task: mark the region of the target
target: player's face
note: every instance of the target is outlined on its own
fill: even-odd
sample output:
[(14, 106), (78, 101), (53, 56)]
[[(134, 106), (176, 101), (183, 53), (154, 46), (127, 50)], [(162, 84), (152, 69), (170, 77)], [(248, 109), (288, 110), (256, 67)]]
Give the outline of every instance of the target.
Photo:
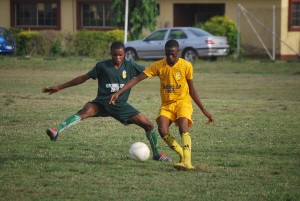
[(119, 67), (122, 63), (124, 59), (125, 54), (125, 50), (122, 48), (120, 49), (113, 49), (111, 52), (111, 57), (114, 65)]
[(168, 65), (172, 66), (177, 63), (177, 62), (179, 58), (179, 49), (176, 47), (172, 47), (174, 48), (169, 48), (165, 49), (166, 60), (168, 64)]

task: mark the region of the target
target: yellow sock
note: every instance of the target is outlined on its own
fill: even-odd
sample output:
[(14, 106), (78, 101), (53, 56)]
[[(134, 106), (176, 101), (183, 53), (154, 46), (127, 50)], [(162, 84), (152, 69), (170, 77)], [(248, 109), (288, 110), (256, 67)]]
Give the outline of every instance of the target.
[(175, 138), (169, 133), (168, 135), (163, 138), (163, 139), (169, 147), (179, 154), (180, 158), (180, 162), (184, 162), (181, 160), (183, 160), (183, 156), (184, 156), (182, 147), (178, 144)]
[(184, 158), (184, 162), (190, 165), (191, 165), (191, 137), (189, 133), (190, 132), (187, 132), (182, 134), (183, 150)]

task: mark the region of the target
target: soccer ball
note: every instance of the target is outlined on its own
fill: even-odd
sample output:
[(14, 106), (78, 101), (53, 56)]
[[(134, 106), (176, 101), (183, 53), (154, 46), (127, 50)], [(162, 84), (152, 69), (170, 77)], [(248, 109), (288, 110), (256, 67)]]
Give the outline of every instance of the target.
[(150, 150), (146, 144), (142, 142), (136, 142), (132, 144), (129, 149), (129, 157), (134, 160), (141, 161), (145, 161), (149, 159), (150, 155)]

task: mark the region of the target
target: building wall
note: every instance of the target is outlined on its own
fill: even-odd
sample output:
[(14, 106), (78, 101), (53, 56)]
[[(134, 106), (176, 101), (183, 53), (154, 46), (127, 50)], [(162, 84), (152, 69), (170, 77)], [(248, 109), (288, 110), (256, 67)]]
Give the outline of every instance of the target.
[[(240, 20), (240, 26), (242, 46), (244, 50), (244, 54), (248, 55), (264, 55), (265, 57), (269, 57), (264, 45), (266, 46), (268, 51), (270, 55), (272, 55), (273, 49), (273, 6), (275, 6), (275, 21), (276, 23), (275, 28), (275, 32), (280, 36), (281, 25), (280, 24), (281, 15), (280, 6), (280, 0), (265, 0), (267, 1), (256, 0), (248, 1), (245, 0), (241, 1), (232, 1), (228, 4), (228, 8), (232, 9), (225, 14), (232, 19), (237, 23), (238, 19)], [(275, 47), (276, 54), (280, 54), (280, 43), (276, 40)], [(238, 2), (245, 10), (244, 11), (240, 10), (240, 14), (238, 16)]]
[[(288, 31), (288, 1), (286, 0), (282, 0), (281, 4), (281, 8), (282, 16), (280, 24), (281, 24), (281, 28), (280, 32), (281, 40), (288, 44), (286, 45), (282, 44), (280, 47), (280, 50), (281, 58), (286, 59), (293, 57), (291, 58), (296, 57), (291, 55), (295, 55), (295, 50), (300, 56), (300, 32), (298, 31)], [(292, 48), (293, 50), (289, 49)]]
[(62, 31), (71, 32), (75, 32), (76, 30), (76, 0), (61, 0), (61, 29)]
[(1, 15), (0, 20), (0, 27), (10, 27), (10, 1), (8, 0), (0, 0), (0, 11)]

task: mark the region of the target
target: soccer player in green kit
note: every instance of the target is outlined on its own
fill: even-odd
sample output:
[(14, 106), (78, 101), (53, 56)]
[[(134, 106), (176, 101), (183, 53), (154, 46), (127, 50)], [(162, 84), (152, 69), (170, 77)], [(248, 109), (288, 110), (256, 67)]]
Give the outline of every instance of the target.
[(71, 126), (80, 122), (80, 121), (89, 117), (106, 117), (110, 116), (114, 118), (125, 125), (131, 124), (135, 124), (144, 129), (148, 140), (149, 140), (153, 154), (153, 160), (171, 162), (172, 160), (161, 152), (158, 147), (158, 143), (157, 134), (154, 129), (153, 123), (144, 115), (137, 110), (127, 102), (130, 93), (130, 89), (121, 95), (114, 105), (109, 104), (110, 96), (121, 89), (128, 81), (142, 73), (145, 68), (133, 62), (124, 60), (125, 52), (125, 48), (123, 42), (114, 42), (111, 46), (111, 59), (103, 61), (97, 63), (95, 67), (86, 74), (77, 77), (60, 85), (49, 87), (42, 89), (42, 92), (52, 94), (66, 88), (81, 84), (91, 78), (98, 81), (98, 93), (96, 98), (92, 101), (85, 104), (84, 107), (74, 114), (66, 118), (64, 122), (60, 123), (57, 128), (50, 128), (45, 131), (52, 141), (56, 141), (60, 133)]

